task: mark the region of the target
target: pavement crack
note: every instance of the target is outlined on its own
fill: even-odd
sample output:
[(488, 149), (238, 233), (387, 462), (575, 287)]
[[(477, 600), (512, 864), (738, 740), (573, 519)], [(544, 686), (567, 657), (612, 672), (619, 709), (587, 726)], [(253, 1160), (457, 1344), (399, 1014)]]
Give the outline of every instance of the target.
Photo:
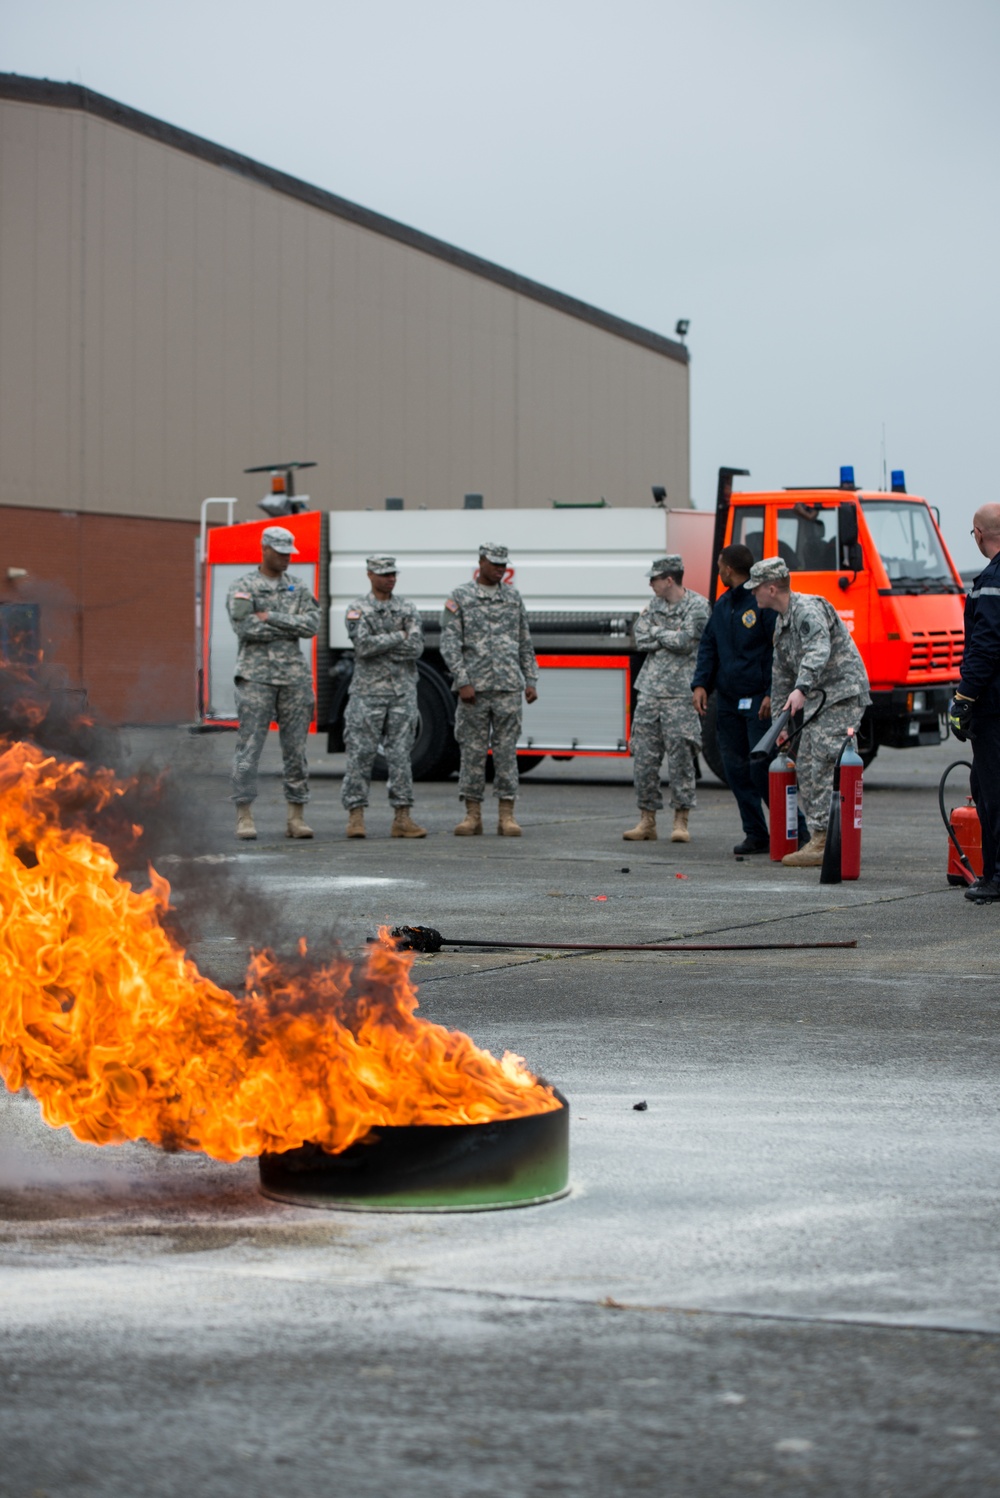
[(952, 893), (936, 889), (873, 898), (848, 904), (813, 907), (795, 912), (784, 911), (778, 914), (754, 920), (713, 927), (705, 927), (650, 939), (654, 941), (681, 941), (700, 936), (755, 929), (764, 926), (794, 920), (799, 920), (827, 913), (846, 913), (875, 906), (945, 895)]
[(416, 1288), (426, 1292), (469, 1298), (484, 1298), (506, 1303), (522, 1302), (555, 1306), (589, 1307), (614, 1312), (704, 1317), (745, 1321), (874, 1329), (907, 1332), (917, 1331), (950, 1336), (993, 1337), (996, 1331), (988, 1326), (975, 1327), (899, 1319), (895, 1317), (808, 1314), (792, 1312), (743, 1310), (739, 1309), (621, 1301), (609, 1295), (596, 1300), (588, 1296), (563, 1296), (424, 1283), (416, 1285), (410, 1280), (389, 1278), (381, 1283), (411, 1291)]
[[(831, 905), (781, 913), (756, 920), (718, 926), (707, 926), (650, 937), (646, 941), (636, 940), (635, 949), (640, 955), (647, 942), (651, 948), (658, 944), (679, 943), (699, 937), (754, 930), (773, 924), (804, 919), (828, 913), (842, 913), (862, 910), (870, 907), (943, 895), (944, 891), (935, 889), (874, 898), (843, 905)], [(535, 957), (527, 956), (521, 961), (509, 962), (460, 974), (441, 974), (436, 977), (421, 977), (420, 986), (456, 978), (479, 977), (498, 972), (511, 972), (540, 961), (607, 956), (596, 945), (592, 950), (576, 948), (563, 952), (541, 952)], [(478, 950), (489, 951), (492, 943), (485, 938)], [(670, 956), (669, 951), (652, 953), (658, 956)]]

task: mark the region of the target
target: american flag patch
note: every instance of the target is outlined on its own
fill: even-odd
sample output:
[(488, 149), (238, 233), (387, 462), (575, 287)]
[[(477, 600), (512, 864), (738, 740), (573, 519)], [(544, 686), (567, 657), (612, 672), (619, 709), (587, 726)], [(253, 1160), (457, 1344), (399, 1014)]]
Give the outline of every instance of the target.
[(252, 598), (251, 594), (246, 592), (238, 591), (233, 594), (234, 599), (249, 600)]
[(451, 612), (456, 613), (459, 611), (457, 602), (450, 598), (445, 601), (445, 608)]
[(349, 609), (346, 613), (346, 618), (348, 621), (360, 619), (361, 615), (361, 611), (357, 609)]

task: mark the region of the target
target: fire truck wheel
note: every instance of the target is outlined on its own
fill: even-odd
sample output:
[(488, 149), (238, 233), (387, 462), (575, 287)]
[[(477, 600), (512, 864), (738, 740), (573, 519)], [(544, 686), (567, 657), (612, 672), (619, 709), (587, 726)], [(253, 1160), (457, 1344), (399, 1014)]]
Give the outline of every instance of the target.
[(702, 758), (713, 773), (724, 785), (728, 785), (717, 740), (717, 715), (718, 711), (717, 698), (714, 691), (709, 698), (707, 711), (702, 721)]
[[(423, 661), (419, 661), (417, 694), (418, 708), (418, 726), (411, 757), (415, 780), (446, 779), (459, 768), (459, 750), (454, 738), (454, 697), (441, 675)], [(375, 780), (387, 780), (388, 768), (384, 757), (379, 753), (374, 763), (372, 775)]]

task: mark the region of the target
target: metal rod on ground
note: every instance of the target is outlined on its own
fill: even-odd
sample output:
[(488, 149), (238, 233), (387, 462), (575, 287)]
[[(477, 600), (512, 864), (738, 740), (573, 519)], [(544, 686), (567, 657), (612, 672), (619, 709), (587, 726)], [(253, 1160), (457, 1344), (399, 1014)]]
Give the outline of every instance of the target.
[[(628, 943), (517, 941), (487, 939), (452, 939), (445, 937), (433, 927), (392, 927), (390, 934), (400, 948), (429, 953), (440, 951), (443, 946), (530, 950), (627, 951), (644, 952), (745, 951), (804, 950), (835, 948), (855, 948), (858, 940), (799, 942), (732, 943)], [(368, 938), (370, 944), (378, 938)]]

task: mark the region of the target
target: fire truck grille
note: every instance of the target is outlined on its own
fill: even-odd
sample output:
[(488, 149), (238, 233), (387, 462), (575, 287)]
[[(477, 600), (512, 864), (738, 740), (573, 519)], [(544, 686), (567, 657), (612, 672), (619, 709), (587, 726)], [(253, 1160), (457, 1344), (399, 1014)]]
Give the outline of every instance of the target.
[(914, 642), (907, 680), (912, 681), (932, 676), (943, 678), (953, 678), (959, 676), (964, 646), (964, 632), (960, 629), (926, 632), (914, 631)]

